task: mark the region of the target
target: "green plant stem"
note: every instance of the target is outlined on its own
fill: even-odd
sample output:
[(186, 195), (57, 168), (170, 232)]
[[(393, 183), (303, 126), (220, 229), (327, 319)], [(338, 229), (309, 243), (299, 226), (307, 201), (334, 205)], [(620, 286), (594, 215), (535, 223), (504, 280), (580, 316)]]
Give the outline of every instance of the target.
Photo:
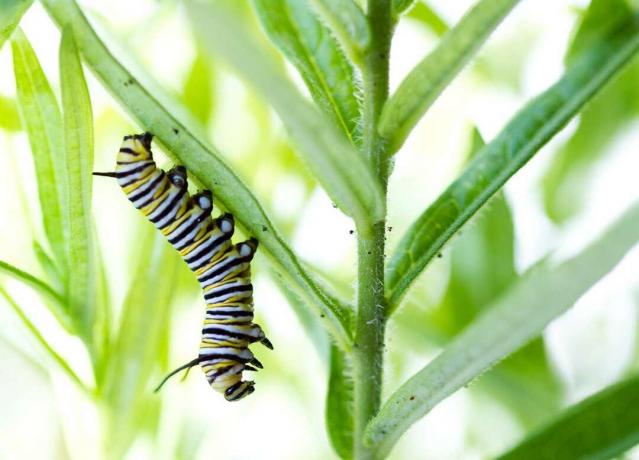
[[(367, 228), (358, 228), (358, 307), (353, 355), (354, 375), (354, 458), (358, 460), (374, 458), (374, 452), (364, 445), (364, 432), (368, 422), (379, 410), (381, 398), (386, 301), (384, 295), (384, 272), (385, 218)], [(363, 73), (364, 90), (362, 131), (364, 152), (368, 157), (373, 170), (380, 181), (385, 201), (387, 185), (388, 171), (384, 141), (378, 133), (377, 127), (382, 108), (388, 97), (389, 54), (392, 31), (391, 5), (389, 0), (369, 0), (367, 14), (371, 37), (370, 43), (366, 52)]]

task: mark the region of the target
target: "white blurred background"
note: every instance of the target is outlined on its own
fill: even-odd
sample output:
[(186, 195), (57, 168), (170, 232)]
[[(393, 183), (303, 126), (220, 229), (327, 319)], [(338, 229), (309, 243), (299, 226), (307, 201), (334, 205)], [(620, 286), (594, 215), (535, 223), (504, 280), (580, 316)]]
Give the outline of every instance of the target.
[[(274, 352), (254, 347), (265, 368), (256, 375), (256, 393), (237, 404), (229, 404), (210, 388), (195, 368), (184, 382), (174, 379), (161, 391), (162, 407), (157, 438), (138, 436), (126, 458), (307, 459), (334, 458), (323, 423), (327, 368), (271, 276), (265, 256), (257, 257), (255, 292), (257, 317), (276, 347)], [(389, 190), (389, 255), (406, 228), (460, 171), (469, 145), (471, 127), (476, 125), (485, 140), (491, 140), (524, 103), (553, 83), (562, 74), (564, 55), (581, 10), (588, 1), (522, 1), (492, 36), (477, 57), (445, 91), (398, 154)], [(352, 222), (333, 207), (327, 195), (304, 173), (274, 170), (264, 152), (285, 135), (274, 115), (221, 63), (215, 62), (214, 113), (207, 127), (212, 140), (277, 220), (286, 223), (284, 232), (299, 256), (343, 282), (346, 291), (353, 288), (356, 256)], [(43, 356), (11, 309), (0, 301), (0, 459), (53, 458), (102, 459), (101, 411)], [(550, 253), (557, 261), (578, 252), (639, 197), (636, 174), (639, 169), (639, 124), (636, 118), (620, 131), (602, 154), (587, 185), (583, 210), (558, 226), (544, 212), (539, 183), (560, 148), (577, 128), (575, 119), (510, 180), (505, 189), (516, 229), (516, 266), (520, 273)], [(635, 248), (621, 264), (543, 333), (552, 366), (562, 385), (562, 401), (568, 405), (620, 379), (637, 361), (639, 297), (639, 248)], [(490, 457), (512, 444), (525, 430), (505, 407), (489, 397), (473, 393), (472, 386), (453, 395), (408, 431), (390, 456), (394, 459), (470, 459)], [(179, 4), (150, 0), (81, 1), (93, 21), (119, 38), (168, 92), (179, 94), (198, 51)], [(39, 270), (31, 251), (33, 238), (42, 237), (33, 164), (25, 133), (0, 131), (0, 197), (0, 258), (34, 274)], [(136, 238), (146, 224), (111, 180), (95, 180), (93, 206), (114, 307), (122, 303), (134, 263)], [(87, 70), (96, 130), (95, 170), (110, 170), (122, 135), (140, 130)], [(197, 349), (203, 307), (196, 284), (181, 272), (184, 288), (177, 293), (170, 345), (170, 368), (191, 359)], [(68, 337), (43, 308), (39, 297), (16, 281), (1, 280), (47, 338), (87, 382), (91, 379), (89, 360), (78, 340)], [(437, 36), (409, 17), (400, 23), (393, 44), (391, 63), (391, 90), (408, 72), (437, 42)], [(437, 353), (437, 348), (407, 347), (401, 328), (391, 321), (388, 330), (388, 367), (384, 395), (389, 394)], [(58, 89), (58, 31), (36, 2), (21, 23), (53, 87)], [(448, 247), (419, 280), (424, 298), (434, 304), (446, 285), (450, 260)], [(0, 51), (0, 95), (15, 97), (10, 45)], [(473, 2), (459, 0), (430, 2), (448, 23), (453, 25)], [(278, 135), (265, 133), (263, 117)]]

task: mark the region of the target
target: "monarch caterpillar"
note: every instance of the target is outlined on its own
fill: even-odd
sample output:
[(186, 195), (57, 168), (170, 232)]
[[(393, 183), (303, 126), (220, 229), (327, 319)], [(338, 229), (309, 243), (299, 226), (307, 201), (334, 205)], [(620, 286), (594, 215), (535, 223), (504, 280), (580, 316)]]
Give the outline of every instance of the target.
[(117, 157), (115, 172), (92, 173), (99, 176), (115, 177), (130, 201), (158, 228), (181, 255), (200, 283), (207, 306), (198, 357), (169, 373), (155, 390), (159, 390), (168, 379), (179, 372), (199, 364), (213, 389), (224, 394), (225, 400), (236, 401), (254, 392), (254, 381), (243, 381), (242, 372), (264, 368), (247, 347), (257, 341), (272, 349), (272, 345), (259, 325), (253, 323), (253, 304), (250, 263), (259, 244), (255, 238), (233, 245), (230, 240), (234, 232), (233, 215), (226, 213), (212, 220), (213, 196), (208, 189), (189, 196), (186, 169), (182, 166), (175, 166), (167, 172), (156, 167), (151, 151), (152, 133), (125, 136)]

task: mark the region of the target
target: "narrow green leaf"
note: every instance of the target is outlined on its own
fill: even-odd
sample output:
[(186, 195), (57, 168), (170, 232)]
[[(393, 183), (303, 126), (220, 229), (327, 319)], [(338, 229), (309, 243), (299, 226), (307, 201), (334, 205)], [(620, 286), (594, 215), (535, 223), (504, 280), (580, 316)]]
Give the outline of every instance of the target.
[(362, 65), (363, 53), (370, 41), (370, 36), (368, 24), (366, 17), (358, 4), (353, 0), (311, 0), (313, 5), (334, 33), (346, 54), (355, 65)]
[(89, 94), (81, 64), (71, 29), (65, 28), (62, 35), (59, 60), (62, 101), (64, 116), (64, 135), (66, 154), (66, 166), (65, 175), (68, 180), (66, 213), (63, 217), (69, 232), (66, 246), (69, 269), (66, 279), (68, 280), (67, 293), (70, 314), (78, 323), (82, 335), (89, 343), (93, 343), (93, 327), (95, 319), (96, 291), (96, 261), (94, 255), (94, 247), (91, 214), (93, 152), (94, 147), (92, 111)]
[(455, 338), (441, 354), (411, 378), (386, 401), (378, 415), (371, 421), (367, 430), (367, 438), (370, 445), (378, 451), (381, 458), (388, 453), (399, 438), (414, 422), (425, 415), (441, 401), (490, 368), (497, 362), (540, 334), (549, 322), (570, 308), (589, 288), (610, 271), (639, 240), (639, 203), (627, 212), (607, 230), (605, 234), (576, 256), (554, 267), (544, 263), (532, 269), (488, 310)]
[[(219, 3), (205, 4), (191, 2), (187, 8), (194, 28), (211, 51), (221, 56), (238, 70), (266, 100), (270, 102), (282, 120), (297, 148), (297, 152), (304, 159), (336, 205), (348, 215), (354, 218), (360, 228), (369, 228), (370, 223), (379, 221), (384, 214), (384, 203), (379, 182), (374, 176), (368, 164), (349, 142), (346, 137), (325, 120), (316, 109), (309, 104), (295, 88), (256, 40), (251, 37), (251, 32), (230, 9)], [(233, 40), (219, 40), (220, 36), (233, 37)]]
[(69, 332), (73, 332), (74, 328), (70, 317), (65, 309), (65, 298), (45, 282), (34, 276), (4, 261), (0, 261), (0, 271), (30, 286), (44, 298), (48, 307), (61, 325)]
[(389, 152), (394, 153), (399, 149), (413, 128), (443, 90), (477, 51), (492, 32), (520, 0), (481, 0), (461, 19), (459, 23), (444, 36), (438, 46), (413, 69), (386, 103), (379, 124), (379, 132), (389, 143)]
[(213, 93), (215, 78), (215, 72), (208, 58), (203, 55), (201, 50), (198, 50), (187, 77), (183, 90), (183, 98), (186, 106), (189, 108), (196, 119), (206, 126), (211, 118), (213, 110)]
[(435, 34), (436, 36), (441, 37), (448, 32), (450, 28), (445, 20), (423, 0), (421, 1), (417, 1), (413, 8), (407, 13), (407, 17), (423, 24)]
[(617, 456), (639, 443), (639, 411), (635, 409), (639, 406), (639, 376), (635, 376), (611, 386), (571, 407), (550, 423), (505, 454), (499, 457), (500, 460), (521, 460), (526, 459), (543, 460), (566, 459), (609, 459)]
[(402, 239), (388, 266), (387, 273), (387, 293), (390, 305), (397, 304), (408, 287), (442, 247), (485, 202), (550, 139), (565, 126), (578, 111), (639, 49), (639, 25), (634, 19), (598, 39), (586, 53), (568, 69), (557, 83), (533, 100), (516, 115), (495, 139), (484, 148), (462, 173), (412, 225)]
[(0, 50), (5, 42), (11, 35), (17, 26), (24, 14), (34, 1), (32, 0), (0, 0)]
[(357, 97), (358, 89), (353, 69), (345, 57), (332, 33), (316, 16), (310, 5), (310, 0), (283, 0), (278, 7), (274, 9), (271, 0), (253, 0), (253, 5), (268, 36), (300, 73), (317, 105), (352, 142), (358, 137), (359, 104)]
[(40, 203), (45, 231), (53, 252), (54, 258), (63, 276), (66, 271), (66, 236), (62, 217), (66, 208), (67, 186), (64, 171), (66, 167), (63, 146), (62, 120), (56, 99), (34, 52), (25, 35), (18, 29), (14, 34), (12, 40), (13, 59), (18, 101), (21, 117), (29, 138), (36, 171)]
[[(113, 56), (93, 30), (74, 0), (41, 0), (43, 4), (59, 27), (72, 26), (76, 43), (85, 62), (120, 103), (144, 128), (154, 133), (157, 139), (205, 188), (210, 189), (223, 206), (234, 214), (237, 220), (249, 233), (259, 237), (260, 247), (265, 249), (278, 270), (286, 277), (289, 283), (315, 312), (340, 346), (347, 349), (351, 346), (352, 338), (350, 327), (351, 315), (317, 285), (274, 227), (261, 205), (247, 187), (221, 159), (219, 153), (202, 138), (193, 133), (202, 131), (190, 120), (184, 108), (159, 91), (152, 95), (140, 81)], [(182, 120), (188, 120), (189, 130)]]
[(343, 459), (351, 459), (353, 455), (353, 443), (354, 423), (353, 412), (354, 408), (353, 399), (353, 393), (354, 389), (352, 373), (352, 367), (349, 356), (332, 344), (330, 352), (329, 379), (326, 403), (326, 414), (325, 421), (331, 444), (338, 455)]
[[(143, 416), (142, 412), (148, 407), (143, 394), (150, 393), (157, 380), (151, 377), (159, 378), (159, 363), (162, 359), (159, 350), (162, 336), (170, 326), (171, 304), (176, 278), (176, 269), (179, 262), (179, 256), (175, 251), (151, 225), (145, 225), (139, 241), (143, 242), (138, 259), (139, 263), (136, 268), (124, 302), (119, 330), (109, 355), (107, 374), (102, 392), (108, 405), (110, 416), (109, 432), (110, 450), (114, 458), (119, 458), (124, 454), (135, 437), (136, 427)], [(198, 350), (193, 350), (194, 356)]]
[(63, 357), (56, 352), (54, 348), (50, 345), (34, 324), (30, 321), (29, 317), (15, 301), (6, 291), (1, 285), (0, 288), (0, 296), (2, 296), (19, 318), (27, 330), (44, 351), (60, 368), (64, 373), (85, 392), (90, 393), (90, 391)]
[(21, 130), (21, 125), (17, 105), (14, 99), (0, 95), (0, 128), (10, 132), (15, 132)]

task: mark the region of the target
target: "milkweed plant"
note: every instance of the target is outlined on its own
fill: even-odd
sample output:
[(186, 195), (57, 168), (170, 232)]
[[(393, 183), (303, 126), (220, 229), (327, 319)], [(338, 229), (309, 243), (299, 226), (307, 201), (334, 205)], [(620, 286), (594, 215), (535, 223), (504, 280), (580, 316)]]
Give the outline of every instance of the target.
[[(0, 448), (10, 459), (46, 448), (50, 458), (429, 458), (622, 458), (639, 440), (639, 345), (634, 343), (639, 301), (637, 258), (630, 253), (639, 239), (636, 148), (639, 107), (639, 4), (630, 0), (543, 2), (500, 0), (449, 2), (401, 0), (233, 0), (146, 2), (78, 2), (71, 0), (2, 0), (0, 4), (2, 170), (3, 194), (0, 257), (1, 327), (3, 415)], [(241, 234), (260, 241), (254, 276), (256, 314), (276, 349), (260, 356), (266, 367), (255, 375), (257, 392), (238, 402), (228, 402), (210, 390), (200, 370), (153, 393), (162, 376), (197, 350), (203, 306), (194, 278), (160, 233), (134, 211), (114, 181), (92, 177), (92, 171), (111, 171), (123, 135), (153, 132), (161, 165), (184, 165), (193, 189), (211, 189), (216, 209), (232, 213)], [(621, 351), (608, 351), (605, 332), (585, 343), (578, 332), (597, 328), (583, 318), (584, 302), (598, 309), (600, 321), (622, 318), (608, 334), (625, 341)], [(567, 371), (554, 338), (596, 369), (621, 354), (605, 379)], [(552, 69), (534, 65), (538, 53), (560, 57)], [(599, 186), (613, 155), (620, 172)], [(31, 443), (19, 448), (20, 426), (28, 426)], [(609, 290), (600, 291), (616, 273), (625, 273)], [(125, 9), (118, 22), (110, 19), (111, 10)], [(531, 17), (543, 17), (547, 28), (534, 26)], [(550, 28), (562, 39), (543, 41)], [(58, 55), (38, 51), (56, 43)], [(549, 25), (559, 11), (567, 20)]]

